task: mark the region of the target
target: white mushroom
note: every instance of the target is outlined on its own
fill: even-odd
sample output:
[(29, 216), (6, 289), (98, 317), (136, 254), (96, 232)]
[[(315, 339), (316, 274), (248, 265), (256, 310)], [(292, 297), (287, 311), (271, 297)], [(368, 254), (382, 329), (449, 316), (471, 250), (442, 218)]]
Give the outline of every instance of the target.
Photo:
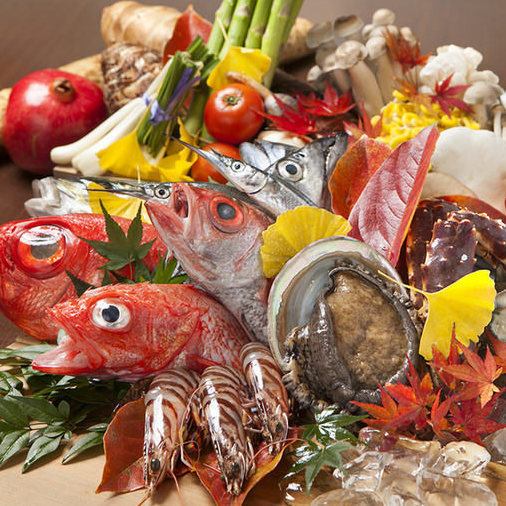
[(324, 45), (319, 48), (316, 54), (316, 61), (323, 73), (329, 76), (331, 80), (335, 83), (342, 93), (344, 93), (351, 89), (351, 83), (347, 72), (337, 67), (335, 61), (335, 55), (336, 47), (333, 42)]
[(391, 34), (392, 36), (397, 37), (399, 34), (399, 29), (394, 25), (390, 25), (386, 26), (382, 26), (374, 27), (369, 34), (369, 38), (376, 37), (385, 37), (387, 32)]
[(366, 46), (368, 53), (368, 58), (372, 61), (378, 83), (385, 103), (389, 102), (392, 98), (392, 93), (394, 89), (394, 85), (395, 75), (391, 60), (388, 54), (386, 43), (384, 37), (372, 37), (367, 41)]
[(351, 15), (347, 16), (342, 16), (337, 18), (334, 22), (334, 34), (336, 41), (349, 40), (355, 40), (362, 41), (361, 31), (364, 25), (363, 20), (359, 17), (355, 15)]
[(463, 127), (455, 127), (442, 132), (437, 142), (436, 148), (431, 160), (433, 171), (445, 173), (454, 177), (474, 192), (480, 198), (502, 212), (506, 211), (505, 205), (506, 191), (506, 140), (495, 135), (493, 131), (483, 130), (475, 130)]
[(395, 17), (396, 17), (394, 12), (390, 10), (385, 8), (381, 8), (374, 12), (372, 19), (372, 24), (376, 26), (381, 26), (392, 25), (395, 21)]
[(370, 117), (379, 113), (384, 104), (382, 97), (381, 91), (374, 75), (371, 70), (364, 61), (367, 55), (367, 51), (364, 45), (357, 41), (349, 41), (342, 43), (335, 52), (335, 67), (338, 69), (347, 70), (349, 76), (354, 97), (357, 102), (364, 102), (365, 108)]
[(485, 81), (477, 81), (468, 88), (463, 96), (463, 100), (468, 104), (472, 105), (475, 118), (479, 122), (481, 127), (484, 128), (489, 125), (489, 112), (492, 106), (499, 102), (499, 97), (503, 91), (501, 87), (495, 84)]
[(404, 27), (400, 28), (400, 34), (404, 40), (406, 40), (412, 47), (416, 45), (418, 42), (418, 40), (409, 27)]
[(306, 44), (308, 48), (313, 49), (319, 48), (323, 44), (325, 44), (334, 40), (334, 36), (333, 25), (330, 21), (326, 21), (315, 25), (309, 30), (306, 36)]
[(370, 34), (375, 27), (373, 24), (367, 24), (363, 27), (362, 32), (362, 37), (365, 41), (366, 40), (369, 38)]

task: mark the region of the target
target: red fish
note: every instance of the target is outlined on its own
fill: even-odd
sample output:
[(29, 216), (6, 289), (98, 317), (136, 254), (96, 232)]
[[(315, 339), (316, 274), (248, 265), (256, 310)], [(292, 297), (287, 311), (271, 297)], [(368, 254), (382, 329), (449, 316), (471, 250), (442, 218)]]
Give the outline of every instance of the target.
[(200, 372), (208, 365), (227, 364), (240, 369), (240, 349), (249, 340), (240, 325), (224, 307), (202, 291), (189, 285), (159, 285), (144, 283), (133, 285), (111, 285), (86, 291), (82, 296), (58, 305), (49, 311), (55, 325), (61, 328), (59, 344), (55, 349), (38, 356), (33, 362), (33, 368), (43, 372), (62, 375), (84, 375), (100, 378), (119, 378), (125, 380), (133, 380), (156, 374), (172, 367), (183, 367)]
[(273, 222), (269, 216), (238, 191), (223, 185), (196, 186), (192, 184), (177, 183), (171, 185), (171, 192), (164, 193), (168, 198), (163, 199), (159, 196), (147, 201), (146, 206), (150, 217), (162, 240), (171, 246), (172, 251), (192, 280), (217, 298), (244, 326), (254, 339), (267, 343), (266, 330), (267, 317), (266, 312), (269, 283), (263, 275), (259, 252), (262, 241), (262, 232)]
[[(30, 336), (43, 340), (55, 340), (57, 336), (57, 329), (47, 313), (50, 307), (76, 296), (75, 289), (66, 271), (93, 285), (100, 285), (105, 272), (99, 268), (107, 261), (78, 237), (103, 241), (107, 239), (104, 216), (96, 214), (75, 214), (65, 216), (43, 217), (7, 223), (0, 227), (0, 309), (4, 315)], [(161, 241), (157, 240), (145, 260), (148, 267), (153, 268), (160, 257), (166, 255), (167, 250)], [(157, 238), (157, 233), (151, 225), (144, 225), (143, 241), (146, 242)], [(131, 221), (125, 219), (115, 218), (126, 232)]]

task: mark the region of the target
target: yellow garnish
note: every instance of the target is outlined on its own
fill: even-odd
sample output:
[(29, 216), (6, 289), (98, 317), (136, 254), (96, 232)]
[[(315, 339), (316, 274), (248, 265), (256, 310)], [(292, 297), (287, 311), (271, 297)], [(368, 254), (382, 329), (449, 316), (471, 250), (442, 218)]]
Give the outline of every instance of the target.
[(208, 78), (207, 85), (214, 90), (220, 89), (231, 82), (227, 77), (227, 72), (237, 72), (250, 77), (261, 84), (263, 77), (269, 69), (271, 64), (271, 59), (260, 50), (232, 46), (226, 55), (217, 66), (213, 69)]
[(486, 325), (491, 321), (496, 293), (494, 283), (487, 270), (480, 270), (467, 275), (445, 288), (436, 292), (430, 293), (424, 291), (416, 290), (424, 295), (428, 301), (428, 314), (421, 337), (419, 353), (427, 360), (432, 359), (432, 349), (433, 345), (447, 357), (449, 353), (453, 327), (455, 326), (456, 339), (467, 347), (470, 341), (477, 342)]
[[(424, 128), (436, 123), (440, 131), (459, 126), (463, 126), (474, 129), (480, 129), (479, 124), (468, 114), (454, 107), (450, 116), (446, 115), (438, 104), (427, 102), (426, 104), (410, 100), (400, 92), (396, 90), (393, 93), (394, 99), (383, 107), (381, 116), (382, 120), (382, 135), (377, 139), (388, 144), (393, 148), (406, 141), (414, 137)], [(373, 124), (380, 118), (375, 116), (372, 120)]]
[[(112, 193), (99, 190), (105, 190), (102, 186), (96, 183), (88, 184), (89, 195), (89, 204), (92, 212), (98, 214), (102, 213), (100, 202), (101, 201), (109, 213), (114, 216), (126, 218), (131, 220), (135, 218), (139, 208), (139, 205), (143, 203), (142, 199), (136, 198), (135, 197), (119, 196)], [(151, 223), (146, 209), (143, 204), (141, 216), (142, 221), (146, 223)]]
[[(164, 156), (159, 160), (149, 161), (138, 142), (135, 130), (115, 142), (97, 154), (101, 168), (118, 176), (149, 181), (171, 182), (186, 181), (192, 181), (188, 174), (191, 167), (198, 157), (195, 153), (176, 141), (169, 142)], [(179, 121), (181, 139), (192, 144), (193, 140), (184, 128), (183, 123)]]
[(286, 262), (304, 248), (317, 240), (329, 237), (347, 235), (351, 228), (349, 222), (344, 218), (323, 209), (307, 206), (301, 206), (291, 210), (287, 211), (279, 216), (274, 224), (268, 227), (262, 234), (263, 242), (260, 251), (264, 275), (269, 278), (276, 276)]

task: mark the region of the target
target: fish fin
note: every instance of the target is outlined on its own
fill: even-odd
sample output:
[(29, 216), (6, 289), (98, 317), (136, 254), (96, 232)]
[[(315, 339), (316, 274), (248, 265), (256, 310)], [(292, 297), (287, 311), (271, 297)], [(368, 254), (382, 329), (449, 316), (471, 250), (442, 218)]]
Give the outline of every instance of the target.
[(344, 132), (338, 132), (335, 136), (333, 143), (328, 150), (326, 157), (325, 167), (326, 181), (328, 181), (332, 175), (335, 169), (338, 160), (342, 157), (346, 150), (348, 145), (348, 135)]

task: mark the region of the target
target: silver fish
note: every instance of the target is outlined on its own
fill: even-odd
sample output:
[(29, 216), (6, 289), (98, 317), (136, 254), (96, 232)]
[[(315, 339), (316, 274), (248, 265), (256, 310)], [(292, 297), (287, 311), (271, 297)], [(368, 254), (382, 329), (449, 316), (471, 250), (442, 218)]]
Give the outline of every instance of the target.
[(149, 215), (161, 238), (171, 249), (191, 279), (214, 296), (241, 322), (252, 338), (266, 342), (266, 312), (269, 284), (262, 272), (259, 252), (262, 241), (261, 234), (272, 222), (272, 217), (235, 188), (214, 184), (197, 185), (186, 183), (176, 183), (171, 186), (171, 194), (167, 199), (151, 198), (146, 204)]
[(308, 205), (318, 207), (328, 207), (330, 203), (327, 187), (327, 182), (338, 160), (346, 149), (347, 135), (339, 132), (336, 136), (316, 140), (297, 150), (287, 146), (269, 142), (251, 143), (243, 143), (240, 147), (242, 160), (237, 160), (212, 151), (205, 151), (189, 146), (201, 156), (207, 160), (229, 180), (232, 184), (255, 200), (259, 204), (272, 213), (277, 215), (301, 205)]

